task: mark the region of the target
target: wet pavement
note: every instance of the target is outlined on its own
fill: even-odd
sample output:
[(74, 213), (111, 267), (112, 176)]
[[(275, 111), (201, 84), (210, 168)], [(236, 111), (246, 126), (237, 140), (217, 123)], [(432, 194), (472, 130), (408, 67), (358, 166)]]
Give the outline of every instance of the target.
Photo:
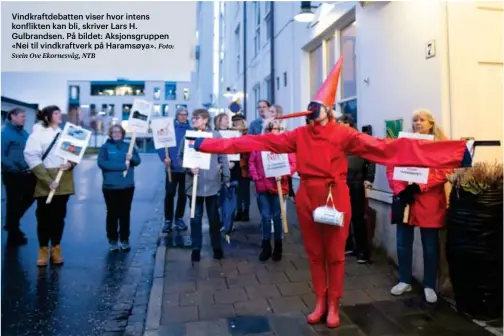
[[(6, 248), (6, 235), (2, 231), (2, 335), (11, 336), (34, 335), (53, 336), (86, 336), (101, 335), (105, 332), (122, 335), (124, 330), (129, 330), (129, 335), (140, 335), (145, 316), (152, 275), (155, 249), (161, 222), (162, 211), (161, 202), (164, 195), (164, 170), (156, 155), (142, 155), (142, 164), (135, 170), (136, 186), (131, 214), (131, 241), (132, 251), (109, 253), (105, 229), (105, 206), (101, 189), (102, 176), (95, 159), (85, 159), (76, 169), (76, 193), (69, 202), (62, 248), (65, 265), (58, 267), (37, 268), (36, 263), (38, 248), (36, 233), (35, 203), (22, 220), (21, 225), (29, 240), (27, 245), (17, 248)], [(5, 203), (2, 199), (2, 225), (5, 217)]]
[(166, 236), (164, 241), (167, 247), (164, 274), (164, 287), (161, 317), (161, 325), (157, 330), (147, 331), (144, 336), (233, 336), (237, 335), (286, 336), (300, 335), (379, 336), (422, 335), (437, 336), (462, 335), (483, 336), (492, 334), (468, 319), (458, 314), (446, 303), (440, 300), (437, 304), (428, 304), (424, 301), (421, 288), (416, 286), (413, 292), (401, 297), (395, 297), (389, 294), (390, 288), (396, 283), (397, 273), (385, 256), (375, 253), (372, 264), (359, 265), (353, 257), (347, 257), (346, 274), (341, 313), (341, 327), (332, 330), (322, 325), (310, 326), (305, 323), (306, 316), (314, 307), (314, 299), (306, 255), (303, 248), (293, 204), (288, 205), (289, 232), (284, 239), (284, 259), (276, 264), (270, 260), (264, 263), (258, 261), (260, 238), (256, 205), (252, 197), (251, 223), (238, 223), (230, 245), (224, 244), (225, 259), (219, 261), (213, 260), (207, 232), (205, 236), (201, 262), (192, 266), (190, 260), (190, 248), (184, 248), (187, 234)]

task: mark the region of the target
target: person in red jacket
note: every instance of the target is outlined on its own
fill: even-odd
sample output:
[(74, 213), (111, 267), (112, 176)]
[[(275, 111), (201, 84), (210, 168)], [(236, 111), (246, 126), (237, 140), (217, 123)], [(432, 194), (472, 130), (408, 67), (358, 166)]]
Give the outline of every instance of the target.
[[(387, 177), (393, 193), (402, 203), (410, 205), (408, 223), (398, 222), (396, 235), (399, 275), (399, 283), (391, 289), (391, 295), (399, 295), (411, 291), (413, 246), (415, 226), (420, 228), (423, 249), (424, 271), (423, 285), (425, 298), (428, 303), (437, 303), (437, 296), (435, 291), (438, 274), (440, 253), (439, 230), (444, 226), (447, 203), (444, 186), (447, 181), (447, 176), (453, 171), (449, 169), (430, 169), (427, 184), (409, 184), (403, 181), (393, 180), (394, 167), (390, 166), (387, 169)], [(418, 110), (413, 113), (413, 132), (423, 134), (433, 134), (435, 141), (448, 139), (436, 124), (432, 113), (427, 110)]]
[[(282, 229), (281, 206), (278, 194), (278, 190), (276, 180), (281, 179), (282, 194), (287, 197), (289, 193), (289, 188), (288, 175), (276, 178), (266, 178), (262, 157), (262, 152), (258, 151), (251, 152), (249, 163), (249, 171), (254, 182), (260, 206), (262, 237), (261, 252), (259, 256), (259, 261), (266, 261), (271, 257), (273, 261), (280, 261), (282, 258)], [(265, 121), (265, 126), (264, 134), (272, 133), (277, 134), (283, 131), (282, 127), (278, 121)], [(296, 159), (294, 153), (289, 153), (288, 156), (291, 173), (291, 175), (295, 173)], [(271, 221), (273, 220), (275, 247), (272, 254), (271, 241)]]
[[(345, 244), (349, 231), (351, 216), (349, 192), (346, 181), (348, 167), (346, 153), (351, 153), (378, 164), (441, 168), (457, 168), (464, 164), (470, 166), (472, 159), (465, 141), (434, 141), (407, 139), (378, 139), (334, 122), (333, 108), (342, 62), (340, 58), (308, 107), (307, 111), (289, 114), (281, 118), (298, 117), (308, 117), (310, 124), (279, 134), (249, 135), (231, 139), (195, 139), (195, 149), (207, 153), (239, 153), (255, 151), (270, 151), (278, 153), (296, 153), (297, 161), (297, 170), (300, 177), (300, 185), (296, 197), (296, 208), (305, 248), (309, 260), (313, 286), (316, 297), (316, 306), (314, 311), (308, 315), (307, 321), (311, 324), (319, 323), (325, 316), (327, 327), (336, 327), (340, 324), (339, 311), (339, 301), (343, 293), (345, 250)], [(315, 209), (325, 205), (329, 195), (333, 197), (335, 209), (344, 213), (344, 223), (343, 227), (318, 223), (314, 221), (313, 213)]]

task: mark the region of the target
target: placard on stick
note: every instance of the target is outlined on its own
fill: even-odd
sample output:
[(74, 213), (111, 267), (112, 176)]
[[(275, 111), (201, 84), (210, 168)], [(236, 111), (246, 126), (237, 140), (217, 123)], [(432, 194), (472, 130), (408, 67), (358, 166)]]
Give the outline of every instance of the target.
[(153, 106), (152, 102), (144, 100), (135, 99), (132, 106), (129, 117), (127, 126), (129, 131), (140, 133), (148, 133), (150, 119), (152, 114)]
[[(239, 137), (243, 134), (239, 131), (227, 130), (219, 131), (223, 139), (224, 138), (226, 139), (231, 138)], [(240, 161), (240, 154), (228, 154), (228, 160), (231, 161)]]
[(266, 151), (262, 151), (261, 154), (265, 175), (267, 178), (274, 177), (279, 177), (291, 174), (289, 162), (288, 154), (278, 154)]
[(194, 149), (194, 143), (196, 138), (212, 138), (213, 134), (210, 132), (186, 131), (185, 137), (183, 162), (182, 164), (184, 168), (196, 168), (208, 170), (210, 167), (211, 154), (199, 152)]
[(151, 126), (154, 142), (155, 149), (167, 148), (176, 146), (176, 139), (174, 127), (174, 119), (171, 117), (165, 117), (161, 118), (151, 119)]
[[(394, 167), (393, 180), (404, 181), (414, 183), (426, 184), (428, 181), (429, 172), (429, 168), (411, 167)], [(399, 132), (399, 138), (420, 139), (434, 141), (434, 136), (430, 134), (424, 134), (404, 132)]]

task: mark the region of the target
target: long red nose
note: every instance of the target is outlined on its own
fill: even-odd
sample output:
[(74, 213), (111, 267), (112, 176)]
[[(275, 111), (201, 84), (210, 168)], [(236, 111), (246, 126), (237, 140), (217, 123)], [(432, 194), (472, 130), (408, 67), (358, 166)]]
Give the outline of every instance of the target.
[(311, 115), (314, 112), (310, 111), (302, 111), (304, 112), (300, 112), (292, 113), (282, 116), (275, 118), (278, 120), (282, 119), (286, 119), (300, 117)]

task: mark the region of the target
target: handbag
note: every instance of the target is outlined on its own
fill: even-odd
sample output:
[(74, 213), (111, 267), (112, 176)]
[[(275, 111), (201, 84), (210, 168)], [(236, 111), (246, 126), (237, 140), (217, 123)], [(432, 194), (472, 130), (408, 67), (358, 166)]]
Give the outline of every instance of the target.
[[(334, 202), (331, 191), (332, 187), (329, 185), (329, 191), (326, 203), (327, 205), (316, 208), (313, 212), (313, 218), (315, 222), (330, 225), (342, 227), (344, 226), (344, 213), (337, 210), (334, 205)], [(329, 206), (329, 200), (332, 204), (332, 207)]]
[(395, 195), (394, 195), (392, 199), (391, 212), (391, 224), (402, 224), (404, 221), (404, 212), (407, 205), (407, 204), (403, 202), (399, 196)]

